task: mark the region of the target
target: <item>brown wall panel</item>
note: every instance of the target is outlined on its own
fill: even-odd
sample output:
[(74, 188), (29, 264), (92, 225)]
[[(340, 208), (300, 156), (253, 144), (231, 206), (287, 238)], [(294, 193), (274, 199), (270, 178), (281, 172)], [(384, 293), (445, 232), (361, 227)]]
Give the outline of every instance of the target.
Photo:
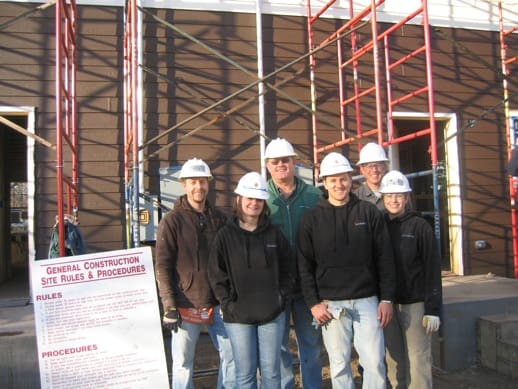
[(76, 77), (77, 82), (90, 81), (99, 79), (108, 81), (111, 80), (115, 80), (119, 83), (122, 78), (120, 72), (117, 68), (111, 65), (102, 63), (101, 60), (94, 68), (88, 67), (83, 66), (79, 67), (77, 72)]
[[(50, 66), (54, 64), (54, 47), (43, 45), (37, 48), (22, 50), (11, 50), (2, 48), (2, 57), (0, 57), (0, 65), (32, 65), (32, 66), (45, 65)], [(54, 39), (52, 35), (47, 35), (46, 39), (50, 40)]]
[[(44, 35), (53, 35), (55, 31), (54, 22), (54, 11), (52, 7), (51, 7), (46, 10), (44, 15), (40, 16), (22, 18), (23, 22), (19, 22), (9, 25), (8, 29), (8, 33), (17, 34), (38, 33)], [(12, 20), (12, 16), (8, 18), (4, 18), (0, 19), (0, 22), (6, 22)], [(8, 9), (9, 5), (6, 6)], [(25, 11), (21, 11), (22, 13)], [(15, 16), (19, 16), (19, 14)]]
[[(86, 209), (80, 209), (78, 213), (79, 222), (79, 226), (81, 230), (88, 227), (111, 226), (120, 226), (120, 218), (119, 216), (120, 210)], [(48, 220), (54, 220), (56, 213), (51, 211), (41, 212), (41, 216)]]
[[(11, 30), (16, 24), (12, 24), (9, 28), (10, 35), (8, 40), (3, 40), (1, 44), (2, 50), (5, 50), (8, 55), (14, 54), (21, 52), (27, 51), (30, 53), (41, 53), (41, 51), (45, 49), (54, 50), (55, 45), (55, 41), (53, 38), (53, 29), (47, 32), (40, 32), (28, 31), (27, 33), (15, 32)], [(53, 24), (54, 23), (53, 19), (49, 19), (49, 23)], [(1, 63), (5, 61), (1, 60)]]
[[(32, 78), (30, 79), (25, 79), (20, 83), (23, 80), (4, 81), (1, 92), (3, 96), (8, 96), (11, 98), (22, 97), (34, 95), (40, 96), (40, 98), (46, 98), (50, 99), (55, 97), (55, 81), (51, 80), (41, 80)], [(119, 97), (121, 93), (121, 85), (115, 80), (109, 80), (109, 82), (85, 82), (77, 89), (78, 103), (87, 103), (93, 97), (106, 96)]]
[(123, 136), (123, 124), (119, 124), (120, 129), (116, 128), (91, 128), (84, 126), (79, 126), (78, 136), (80, 144), (98, 144), (121, 145), (124, 143)]
[[(114, 34), (102, 35), (98, 34), (94, 35), (88, 35), (82, 32), (78, 37), (78, 46), (84, 47), (88, 48), (89, 51), (96, 52), (121, 51), (121, 36)], [(81, 55), (84, 53), (80, 52), (79, 55)]]
[[(208, 128), (197, 132), (191, 136), (185, 137), (179, 142), (184, 145), (202, 144), (211, 143), (217, 143), (224, 139), (225, 144), (240, 145), (243, 141), (243, 140), (255, 135), (259, 136), (250, 130), (238, 128), (239, 129), (220, 129)], [(167, 137), (164, 138), (155, 143), (163, 146), (168, 144)], [(177, 133), (179, 138), (180, 137), (185, 134), (184, 130)]]
[[(79, 185), (81, 189), (81, 197), (83, 194), (87, 195), (93, 193), (116, 193), (120, 192), (124, 185), (123, 180), (118, 176), (107, 176), (101, 177), (97, 175), (91, 176), (80, 174), (79, 177)], [(38, 194), (53, 195), (56, 193), (56, 180), (54, 172), (50, 177), (38, 177), (37, 186), (41, 189)], [(42, 191), (46, 189), (48, 191)]]
[[(203, 136), (203, 131), (208, 130), (224, 130), (259, 129), (258, 118), (257, 112), (251, 113), (237, 111), (229, 117), (215, 121), (211, 121), (221, 118), (221, 113), (199, 117), (192, 119), (195, 113), (182, 115), (163, 115), (159, 123), (152, 122), (146, 123), (145, 127), (151, 132), (150, 138), (155, 137), (154, 131), (158, 129), (160, 134), (166, 134), (165, 137), (176, 138), (192, 130), (202, 127), (196, 136)], [(309, 129), (311, 118), (306, 110), (293, 105), (279, 109), (279, 115), (266, 115), (267, 126), (272, 132), (282, 127), (284, 129)], [(339, 123), (335, 114), (333, 122)], [(329, 120), (332, 117), (328, 115)]]
[(122, 193), (98, 192), (93, 193), (82, 195), (81, 201), (81, 205), (83, 210), (110, 210), (119, 208), (122, 212), (123, 208), (124, 200)]
[[(123, 160), (115, 160), (89, 161), (86, 163), (79, 163), (79, 176), (118, 177), (123, 173)], [(36, 169), (36, 175), (38, 179), (42, 178), (55, 177), (55, 162), (50, 161), (46, 162), (38, 162)], [(70, 167), (70, 164), (66, 162), (66, 166)], [(41, 185), (44, 185), (44, 182), (40, 182)]]
[[(25, 64), (19, 64), (17, 65), (0, 66), (0, 79), (15, 81), (34, 80), (34, 66)], [(41, 81), (51, 81), (55, 80), (55, 73), (54, 68), (49, 67), (42, 70), (38, 75)]]
[[(474, 274), (491, 271), (503, 275), (510, 274), (510, 257), (506, 165), (501, 83), (499, 75), (499, 35), (494, 32), (440, 28), (432, 32), (433, 63), (436, 112), (457, 114), (460, 131), (458, 138), (465, 231), (464, 247), (468, 272)], [(123, 138), (123, 13), (122, 8), (78, 6), (78, 121), (80, 132), (80, 211), (89, 252), (122, 248), (124, 239)], [(144, 65), (165, 78), (144, 71), (144, 139), (151, 139), (254, 80), (239, 70), (144, 15)], [(145, 149), (145, 190), (153, 194), (159, 193), (158, 168), (180, 163), (195, 155), (205, 158), (216, 175), (211, 196), (221, 206), (231, 206), (235, 184), (243, 173), (260, 169), (258, 136), (246, 127), (258, 129), (257, 100), (228, 118), (216, 122), (191, 136), (183, 138), (185, 134), (219, 115), (217, 111), (208, 112), (158, 140)], [(37, 107), (37, 134), (55, 143), (54, 15), (51, 8), (2, 31), (4, 37), (0, 46), (0, 105), (20, 105)], [(257, 66), (255, 14), (148, 9), (254, 72)], [(307, 53), (306, 19), (301, 17), (263, 15), (265, 73), (271, 72)], [(274, 91), (266, 95), (266, 136), (287, 136), (305, 161), (312, 161), (311, 114)], [(317, 53), (316, 82), (318, 97), (318, 145), (339, 141), (338, 94), (335, 49), (333, 45)], [(55, 154), (42, 146), (36, 147), (37, 204), (37, 257), (46, 256), (55, 207)], [(425, 84), (421, 58), (407, 63), (393, 72), (393, 86), (400, 95)], [(421, 26), (405, 26), (390, 40), (392, 60), (423, 43)], [(286, 83), (281, 89), (310, 107), (309, 75), (307, 68), (304, 74)], [(375, 127), (375, 105), (371, 96), (360, 101), (363, 130)], [(4, 2), (0, 4), (0, 23), (31, 8), (30, 4)], [(370, 53), (364, 58), (359, 70), (362, 89), (372, 86), (372, 57)], [(424, 95), (396, 106), (396, 111), (427, 112), (428, 108)], [(342, 22), (326, 19), (316, 24), (315, 41), (323, 39)], [(278, 82), (309, 63), (307, 57), (268, 81)], [(228, 110), (257, 92), (255, 87), (219, 107)], [(491, 250), (474, 250), (474, 240), (483, 238), (485, 232), (491, 236)], [(347, 108), (346, 135), (355, 134), (355, 109)], [(177, 144), (152, 157), (150, 153), (173, 141)], [(344, 82), (347, 95), (352, 95), (350, 71)], [(352, 163), (357, 159), (355, 143), (349, 147)], [(469, 120), (477, 119), (476, 127), (467, 126)], [(370, 31), (366, 26), (361, 35), (364, 39)], [(380, 31), (389, 25), (380, 23)], [(351, 46), (347, 38), (343, 47)], [(380, 86), (385, 89), (384, 75)]]

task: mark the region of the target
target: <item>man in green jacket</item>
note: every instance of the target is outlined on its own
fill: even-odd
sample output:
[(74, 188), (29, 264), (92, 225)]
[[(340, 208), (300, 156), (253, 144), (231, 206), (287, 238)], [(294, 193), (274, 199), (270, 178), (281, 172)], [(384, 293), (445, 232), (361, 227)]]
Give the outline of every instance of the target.
[[(307, 184), (295, 175), (295, 162), (296, 154), (291, 144), (283, 138), (277, 138), (270, 142), (265, 151), (266, 166), (271, 177), (268, 183), (268, 189), (270, 196), (267, 202), (271, 212), (270, 217), (273, 224), (278, 225), (289, 242), (292, 249), (294, 261), (291, 265), (294, 274), (299, 274), (296, 270), (296, 239), (298, 224), (303, 214), (317, 203), (321, 196), (321, 191), (315, 187)], [(316, 329), (312, 325), (312, 315), (303, 298), (300, 287), (300, 282), (297, 275), (295, 293), (287, 304), (286, 313), (286, 326), (281, 349), (281, 385), (282, 389), (293, 388), (294, 382), (292, 359), (288, 346), (290, 338), (290, 317), (293, 322), (296, 336), (302, 381), (302, 386), (306, 388), (319, 388), (321, 384), (321, 372), (322, 368), (320, 357), (322, 346), (321, 331)]]

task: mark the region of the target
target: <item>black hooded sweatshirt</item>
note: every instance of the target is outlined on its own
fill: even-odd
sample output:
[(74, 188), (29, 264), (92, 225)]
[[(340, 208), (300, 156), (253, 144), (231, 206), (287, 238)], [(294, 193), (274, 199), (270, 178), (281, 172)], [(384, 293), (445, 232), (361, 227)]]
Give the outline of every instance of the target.
[(344, 300), (378, 296), (383, 300), (393, 301), (395, 288), (395, 276), (393, 252), (386, 224), (381, 213), (376, 206), (366, 201), (359, 200), (357, 196), (351, 193), (348, 202), (342, 206), (334, 206), (324, 197), (315, 207), (304, 214), (298, 232), (298, 262), (302, 289), (306, 303), (310, 308), (324, 300)]
[(442, 300), (441, 267), (441, 261), (438, 249), (438, 244), (431, 227), (426, 220), (419, 216), (414, 212), (409, 212), (391, 220), (386, 216), (389, 231), (394, 249), (396, 270), (396, 290), (395, 303), (408, 304), (419, 302), (424, 302), (425, 308), (425, 315), (439, 316)]
[(209, 263), (209, 279), (215, 295), (221, 305), (224, 321), (232, 323), (255, 324), (262, 324), (273, 320), (284, 308), (284, 298), (292, 292), (294, 276), (290, 274), (291, 252), (289, 243), (280, 230), (268, 220), (251, 232), (240, 228), (238, 218), (233, 218), (218, 233), (211, 249)]

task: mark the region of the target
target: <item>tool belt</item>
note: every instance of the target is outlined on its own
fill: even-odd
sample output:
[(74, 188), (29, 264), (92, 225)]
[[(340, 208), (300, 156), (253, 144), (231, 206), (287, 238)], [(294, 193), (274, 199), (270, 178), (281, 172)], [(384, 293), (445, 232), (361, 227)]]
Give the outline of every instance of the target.
[(213, 306), (208, 308), (176, 308), (180, 314), (183, 321), (195, 324), (212, 324), (214, 319), (214, 310)]

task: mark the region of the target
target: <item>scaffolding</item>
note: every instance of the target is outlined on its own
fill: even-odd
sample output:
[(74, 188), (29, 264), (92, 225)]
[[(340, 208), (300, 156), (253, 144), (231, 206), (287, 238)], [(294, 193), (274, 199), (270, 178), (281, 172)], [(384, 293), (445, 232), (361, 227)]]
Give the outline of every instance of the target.
[[(58, 231), (60, 256), (65, 256), (65, 219), (78, 223), (78, 143), (76, 105), (76, 1), (57, 0), (55, 7), (56, 65), (56, 145), (57, 213), (56, 219)], [(65, 162), (70, 162), (70, 168), (65, 169)]]
[[(250, 84), (202, 110), (181, 123), (175, 125), (156, 137), (140, 144), (138, 129), (139, 112), (137, 91), (139, 65), (138, 58), (137, 13), (147, 11), (137, 5), (137, 0), (127, 0), (124, 34), (124, 160), (126, 199), (127, 240), (128, 246), (139, 243), (139, 163), (139, 152), (182, 125), (210, 110), (220, 110), (220, 115), (204, 125), (197, 127), (184, 136), (189, 136), (249, 104), (264, 93), (257, 94), (232, 108), (224, 111), (219, 108), (224, 103), (264, 82), (266, 87), (286, 97), (312, 115), (312, 125), (314, 177), (318, 177), (318, 168), (322, 153), (346, 145), (356, 145), (359, 152), (363, 142), (375, 140), (385, 147), (423, 137), (429, 137), (431, 170), (420, 174), (431, 174), (433, 179), (433, 210), (435, 234), (439, 241), (440, 234), (438, 183), (439, 179), (433, 81), (432, 74), (430, 32), (427, 0), (422, 0), (416, 9), (398, 22), (381, 31), (377, 21), (377, 13), (385, 0), (371, 0), (371, 5), (355, 11), (353, 1), (349, 1), (350, 19), (317, 44), (314, 38), (314, 26), (337, 0), (329, 1), (313, 15), (311, 1), (307, 0), (308, 53), (260, 79), (256, 78)], [(56, 62), (57, 168), (58, 216), (60, 243), (64, 245), (63, 221), (66, 214), (72, 214), (77, 222), (78, 203), (77, 154), (77, 140), (75, 98), (75, 1), (56, 1), (56, 22)], [(319, 110), (315, 81), (317, 74), (317, 53), (336, 43), (339, 97), (339, 125), (330, 124)], [(307, 107), (285, 95), (280, 89), (290, 78), (282, 80), (273, 85), (268, 83), (268, 79), (305, 59), (309, 59), (311, 106)], [(394, 111), (397, 106), (415, 98), (426, 99), (429, 125), (404, 136), (397, 136), (394, 130)], [(392, 53), (390, 42), (391, 36), (409, 22), (420, 18), (424, 43), (417, 47), (409, 48), (407, 53)], [(425, 84), (403, 92), (400, 84), (395, 92), (392, 78), (393, 72), (404, 64), (422, 56)], [(516, 58), (507, 59), (505, 39), (510, 34), (516, 31), (516, 27), (505, 31), (501, 22), (500, 30), (504, 94), (504, 101), (508, 101), (507, 89), (508, 67)], [(512, 209), (512, 227), (515, 268), (515, 277), (518, 277), (518, 240), (516, 210)], [(325, 142), (320, 139), (321, 125), (326, 124), (334, 130), (339, 129), (339, 141)], [(362, 113), (365, 98), (375, 102), (374, 125), (365, 124), (365, 117)], [(209, 47), (153, 14), (147, 13), (150, 17), (210, 51)], [(68, 146), (71, 163), (70, 175), (64, 172), (64, 146)], [(370, 39), (361, 43), (357, 32), (366, 26), (370, 27)], [(518, 193), (518, 180), (513, 178), (510, 182), (510, 195), (513, 200)], [(211, 51), (216, 55), (249, 75), (254, 75), (221, 54)], [(177, 139), (142, 158), (147, 159), (176, 144)], [(373, 73), (361, 78), (360, 73), (366, 62)], [(506, 104), (506, 127), (509, 135), (509, 108)], [(353, 79), (352, 88), (345, 88), (348, 79)], [(299, 69), (292, 77), (300, 75), (305, 69)], [(366, 80), (372, 76), (372, 84), (366, 86)], [(355, 112), (352, 118), (348, 114), (348, 109)], [(347, 46), (351, 52), (348, 56), (344, 50)], [(501, 21), (502, 3), (500, 0), (499, 7)]]
[(124, 176), (126, 204), (126, 247), (139, 246), (140, 241), (139, 220), (139, 163), (138, 159), (139, 153), (139, 133), (138, 129), (139, 125), (138, 84), (138, 52), (137, 25), (138, 21), (137, 6), (136, 0), (129, 0), (126, 5), (126, 17), (124, 29), (124, 142)]
[[(508, 156), (510, 160), (512, 150), (517, 144), (516, 134), (511, 130), (511, 118), (509, 98), (508, 83), (510, 76), (510, 65), (518, 61), (518, 56), (508, 58), (508, 46), (505, 39), (518, 30), (518, 26), (514, 26), (506, 30), (504, 26), (503, 15), (502, 1), (498, 1), (499, 23), (499, 34), (501, 50), (502, 76), (504, 111)], [(518, 193), (518, 177), (509, 176), (509, 188), (511, 211), (511, 229), (513, 249), (514, 267), (514, 277), (518, 279), (518, 228), (517, 224), (518, 220), (517, 210), (518, 204), (516, 204)]]
[[(296, 59), (265, 75), (259, 76), (208, 45), (160, 17), (137, 5), (137, 0), (128, 0), (126, 6), (126, 15), (124, 33), (124, 83), (125, 99), (124, 103), (125, 113), (125, 148), (124, 152), (125, 166), (127, 241), (129, 246), (139, 243), (138, 231), (139, 227), (139, 197), (146, 198), (145, 194), (139, 193), (138, 182), (140, 164), (144, 161), (154, 157), (159, 153), (174, 146), (183, 139), (187, 138), (221, 120), (226, 119), (236, 120), (232, 115), (260, 98), (269, 91), (273, 91), (305, 111), (311, 112), (311, 108), (307, 106), (281, 89), (285, 84), (302, 75), (306, 69), (306, 65), (299, 69), (293, 70), (291, 68), (300, 63), (320, 49), (307, 53)], [(138, 20), (137, 14), (145, 15), (164, 27), (170, 29), (179, 36), (199, 46), (208, 53), (239, 70), (251, 78), (251, 82), (233, 93), (217, 101), (211, 103), (206, 101), (201, 102), (206, 107), (153, 137), (144, 141), (140, 139), (138, 129), (138, 119), (137, 72), (141, 69), (159, 78), (166, 78), (139, 63), (137, 49), (139, 41), (136, 31)], [(174, 141), (168, 143), (151, 152), (145, 154), (141, 153), (162, 138), (211, 111), (216, 111), (216, 115), (210, 120), (194, 128)], [(228, 109), (222, 109), (223, 105), (248, 92), (253, 94)], [(253, 132), (262, 139), (270, 140), (259, 128), (253, 128), (240, 121), (240, 125)], [(269, 80), (289, 70), (289, 75), (273, 83)], [(178, 82), (167, 80), (180, 87)], [(256, 87), (259, 91), (255, 92)]]
[[(333, 142), (323, 142), (320, 135), (322, 131), (318, 118), (318, 97), (316, 81), (318, 67), (316, 54), (310, 56), (312, 114), (315, 180), (318, 176), (318, 168), (322, 153), (346, 145), (356, 144), (359, 152), (364, 141), (375, 141), (384, 147), (426, 136), (429, 137), (430, 146), (431, 172), (433, 179), (433, 211), (435, 235), (440, 245), (440, 234), (437, 145), (431, 54), (430, 29), (428, 17), (427, 0), (422, 0), (418, 8), (381, 32), (377, 22), (377, 14), (385, 0), (371, 0), (371, 4), (360, 10), (355, 10), (353, 0), (349, 1), (350, 19), (319, 42), (315, 42), (315, 25), (337, 0), (330, 0), (323, 7), (313, 14), (310, 0), (307, 0), (308, 42), (310, 50), (314, 50), (332, 41), (336, 41), (337, 66), (337, 80), (339, 95), (340, 139)], [(403, 136), (397, 136), (394, 130), (394, 109), (401, 104), (420, 96), (425, 96), (429, 126)], [(408, 47), (406, 52), (393, 53), (390, 46), (390, 38), (410, 21), (421, 17), (423, 43), (415, 48)], [(399, 84), (396, 92), (392, 80), (392, 73), (403, 65), (414, 60), (421, 60), (425, 84), (420, 86), (415, 86), (409, 83), (405, 85)], [(370, 128), (366, 128), (366, 118), (373, 115), (363, 114), (363, 105), (374, 106), (375, 118)], [(361, 41), (358, 36), (358, 27), (367, 20), (370, 28), (369, 32), (362, 32), (369, 37)], [(372, 73), (362, 78), (360, 70), (370, 69)], [(381, 87), (383, 67), (385, 71), (385, 88)], [(348, 79), (352, 79), (352, 87), (344, 88)], [(347, 114), (349, 110), (354, 112), (354, 117), (350, 118)], [(345, 51), (346, 46), (351, 50), (349, 56)], [(386, 118), (382, 115), (385, 109), (387, 113)], [(349, 44), (344, 38), (350, 38)]]

